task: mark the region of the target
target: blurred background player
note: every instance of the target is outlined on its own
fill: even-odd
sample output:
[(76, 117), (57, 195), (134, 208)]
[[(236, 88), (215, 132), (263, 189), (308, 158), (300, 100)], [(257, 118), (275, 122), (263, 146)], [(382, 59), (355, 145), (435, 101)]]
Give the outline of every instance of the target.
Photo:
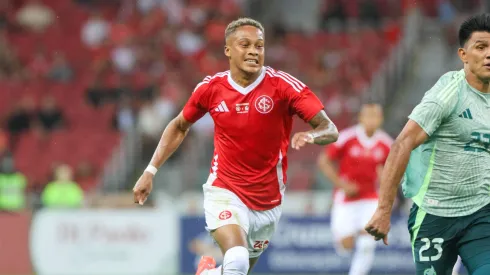
[[(338, 141), (328, 146), (323, 154), (319, 155), (318, 164), (320, 169), (333, 185), (335, 189), (331, 220), (332, 230), (339, 254), (345, 254), (355, 249), (349, 275), (364, 275), (369, 273), (373, 262), (376, 243), (369, 235), (364, 232), (363, 227), (375, 210), (377, 205), (377, 184), (379, 175), (388, 154), (392, 141), (391, 137), (380, 128), (383, 122), (383, 111), (381, 105), (374, 103), (364, 103), (361, 108), (359, 116), (359, 124), (346, 129), (340, 132)], [(334, 166), (335, 161), (338, 165), (338, 169)]]
[(365, 229), (378, 240), (382, 239), (388, 245), (387, 235), (390, 228), (390, 219), (392, 206), (399, 184), (403, 176), (403, 190), (406, 197), (410, 197), (414, 202), (408, 222), (417, 274), (451, 274), (459, 254), (469, 274), (479, 275), (490, 274), (490, 197), (488, 193), (490, 182), (488, 175), (490, 171), (490, 122), (488, 118), (490, 89), (490, 14), (480, 14), (469, 18), (461, 24), (459, 31), (459, 45), (458, 55), (464, 66), (462, 70), (446, 72), (425, 95), (409, 116), (408, 121), (394, 143), (381, 179), (379, 206)]
[(149, 165), (134, 187), (134, 201), (143, 205), (152, 189), (152, 180), (158, 169), (179, 146), (187, 134), (191, 125), (209, 112), (215, 123), (215, 150), (209, 177), (203, 187), (204, 193), (204, 208), (207, 228), (220, 247), (224, 257), (222, 266), (215, 268), (215, 260), (211, 257), (203, 257), (195, 275), (246, 275), (251, 270), (261, 254), (266, 249), (275, 230), (281, 214), (282, 198), (285, 190), (287, 163), (287, 154), (292, 126), (293, 115), (297, 115), (312, 126), (313, 130), (296, 133), (292, 138), (291, 147), (298, 150), (307, 144), (316, 144), (325, 145), (336, 141), (338, 136), (337, 128), (328, 118), (320, 101), (307, 86), (289, 74), (263, 66), (265, 39), (263, 27), (259, 22), (249, 18), (241, 18), (230, 23), (225, 30), (225, 54), (229, 61), (230, 70), (206, 77), (197, 86), (180, 114), (172, 120), (164, 131), (159, 144)]

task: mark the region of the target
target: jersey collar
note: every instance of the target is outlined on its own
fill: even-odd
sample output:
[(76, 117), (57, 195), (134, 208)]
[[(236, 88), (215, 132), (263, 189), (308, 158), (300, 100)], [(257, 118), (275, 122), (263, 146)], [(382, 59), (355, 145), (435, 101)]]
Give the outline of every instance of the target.
[(371, 148), (376, 144), (378, 140), (379, 130), (375, 130), (377, 131), (370, 137), (368, 137), (365, 130), (363, 126), (359, 124), (359, 125), (356, 126), (356, 135), (359, 141), (363, 147), (367, 148)]
[(232, 79), (231, 75), (231, 71), (228, 73), (227, 78), (228, 82), (235, 90), (244, 95), (246, 95), (256, 88), (262, 81), (265, 77), (266, 71), (265, 67), (262, 67), (261, 72), (258, 78), (252, 83), (246, 87), (243, 87), (239, 85)]

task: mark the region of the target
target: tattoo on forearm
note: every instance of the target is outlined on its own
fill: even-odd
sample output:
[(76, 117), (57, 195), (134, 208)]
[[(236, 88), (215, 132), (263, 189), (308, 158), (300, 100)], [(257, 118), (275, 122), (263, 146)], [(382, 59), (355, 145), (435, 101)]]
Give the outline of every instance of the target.
[(323, 109), (308, 122), (314, 129), (308, 132), (313, 136), (315, 144), (324, 145), (335, 142), (338, 137), (338, 131), (335, 125), (328, 117)]

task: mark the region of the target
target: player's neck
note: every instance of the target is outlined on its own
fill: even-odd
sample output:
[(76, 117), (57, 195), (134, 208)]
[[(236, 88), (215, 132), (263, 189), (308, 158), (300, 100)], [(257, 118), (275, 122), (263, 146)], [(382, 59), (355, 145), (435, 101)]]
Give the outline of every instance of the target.
[(487, 81), (483, 81), (480, 79), (474, 74), (470, 72), (468, 71), (470, 70), (465, 69), (465, 73), (466, 79), (469, 85), (475, 89), (483, 93), (490, 93), (490, 82)]
[(233, 81), (239, 85), (240, 86), (245, 88), (254, 82), (260, 75), (260, 71), (256, 73), (250, 74), (244, 72), (238, 68), (234, 67), (233, 66), (230, 70), (230, 75)]
[(366, 136), (370, 138), (373, 137), (376, 131), (369, 131), (365, 130), (365, 132)]

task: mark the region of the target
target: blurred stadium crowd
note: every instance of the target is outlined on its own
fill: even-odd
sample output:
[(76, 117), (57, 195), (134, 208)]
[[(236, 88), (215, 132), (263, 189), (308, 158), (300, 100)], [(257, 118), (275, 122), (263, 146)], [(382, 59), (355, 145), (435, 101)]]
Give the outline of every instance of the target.
[[(228, 69), (228, 61), (223, 55), (224, 30), (228, 22), (240, 16), (253, 14), (258, 1), (233, 0), (4, 0), (0, 2), (0, 141), (1, 170), (0, 179), (0, 208), (9, 210), (22, 209), (28, 205), (45, 205), (78, 206), (83, 203), (83, 194), (97, 190), (104, 167), (126, 133), (137, 132), (143, 142), (142, 159), (146, 162), (151, 155), (166, 124), (181, 108), (196, 84), (204, 77)], [(343, 128), (354, 122), (366, 88), (402, 35), (402, 16), (415, 1), (396, 0), (321, 0), (321, 28), (313, 32), (292, 29), (281, 24), (266, 25), (267, 49), (267, 64), (293, 74), (311, 87), (325, 104), (328, 113), (339, 127)], [(212, 148), (213, 121), (208, 116), (198, 123), (191, 135), (171, 161), (180, 163), (196, 157), (196, 164), (207, 169)], [(448, 41), (453, 41), (454, 8), (476, 6), (479, 1), (448, 1), (428, 0), (420, 1), (427, 15), (438, 16), (448, 25)], [(302, 190), (312, 188), (315, 183), (314, 172), (292, 168), (290, 188)], [(291, 162), (314, 163), (317, 154), (307, 150), (291, 155)], [(53, 191), (45, 186), (69, 182), (65, 190)], [(70, 195), (70, 199), (56, 200), (57, 193)], [(186, 188), (196, 188), (197, 183), (185, 183)], [(34, 195), (25, 197), (26, 192)]]

